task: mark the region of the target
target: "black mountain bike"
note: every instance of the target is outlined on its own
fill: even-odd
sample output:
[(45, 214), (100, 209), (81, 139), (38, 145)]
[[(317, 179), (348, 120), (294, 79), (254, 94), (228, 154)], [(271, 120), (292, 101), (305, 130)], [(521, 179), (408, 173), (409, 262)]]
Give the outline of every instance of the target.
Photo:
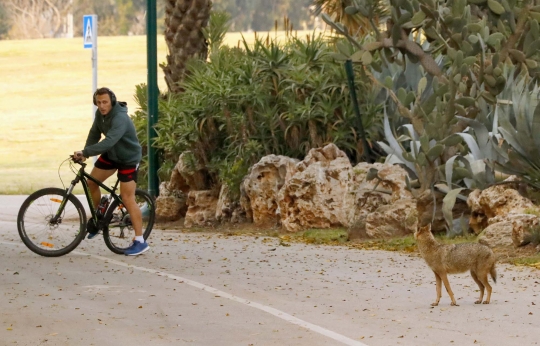
[[(53, 188), (45, 188), (32, 193), (23, 203), (20, 208), (17, 219), (18, 232), (25, 245), (32, 251), (40, 255), (48, 257), (57, 257), (67, 254), (75, 249), (87, 235), (87, 216), (82, 203), (72, 192), (77, 184), (81, 181), (91, 214), (91, 218), (96, 226), (98, 231), (102, 231), (105, 243), (110, 250), (117, 254), (122, 254), (131, 244), (135, 235), (131, 222), (131, 218), (120, 197), (116, 192), (119, 183), (118, 179), (113, 187), (107, 187), (85, 171), (86, 163), (75, 160), (71, 157), (60, 164), (68, 161), (71, 171), (77, 175), (67, 189)], [(135, 193), (135, 197), (143, 216), (143, 236), (145, 240), (150, 236), (155, 220), (155, 210), (153, 198), (145, 191), (137, 189)], [(103, 195), (99, 208), (94, 208), (88, 184), (88, 178), (110, 194)], [(75, 164), (81, 165), (78, 169)]]

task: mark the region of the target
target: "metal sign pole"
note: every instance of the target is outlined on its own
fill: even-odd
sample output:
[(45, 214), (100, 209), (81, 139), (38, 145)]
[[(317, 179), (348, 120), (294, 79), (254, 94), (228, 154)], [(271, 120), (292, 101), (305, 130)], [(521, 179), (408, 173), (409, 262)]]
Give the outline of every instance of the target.
[[(92, 62), (92, 96), (97, 89), (97, 61), (98, 63), (97, 54), (97, 42), (98, 30), (97, 32), (98, 20), (97, 15), (83, 15), (83, 45), (85, 49), (92, 49), (92, 54), (91, 58)], [(92, 121), (94, 120), (97, 106), (92, 103)], [(94, 164), (96, 161), (98, 157), (94, 157)]]
[[(92, 95), (97, 89), (97, 72), (98, 74), (97, 65), (98, 61), (97, 57), (97, 35), (98, 37), (97, 28), (98, 24), (97, 19), (97, 15), (92, 15), (93, 22), (92, 29), (92, 72), (93, 84)], [(97, 109), (97, 106), (93, 105), (93, 117), (95, 117), (95, 113)]]

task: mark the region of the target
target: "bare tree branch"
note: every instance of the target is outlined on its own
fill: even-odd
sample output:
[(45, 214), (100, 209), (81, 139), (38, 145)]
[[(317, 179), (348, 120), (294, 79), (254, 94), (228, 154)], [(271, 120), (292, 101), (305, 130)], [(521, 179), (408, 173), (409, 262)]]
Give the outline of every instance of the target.
[(61, 34), (63, 28), (63, 24), (67, 14), (71, 9), (73, 0), (3, 0), (13, 20), (12, 36), (15, 38), (34, 38), (57, 37)]

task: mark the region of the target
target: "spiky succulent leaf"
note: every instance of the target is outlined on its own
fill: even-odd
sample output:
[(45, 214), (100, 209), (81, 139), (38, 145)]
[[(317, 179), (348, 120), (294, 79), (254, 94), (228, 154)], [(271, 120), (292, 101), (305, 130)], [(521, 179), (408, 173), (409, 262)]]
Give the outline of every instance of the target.
[(459, 188), (449, 191), (443, 199), (443, 203), (442, 210), (449, 232), (453, 227), (453, 215), (452, 211), (458, 196), (463, 189), (464, 188)]

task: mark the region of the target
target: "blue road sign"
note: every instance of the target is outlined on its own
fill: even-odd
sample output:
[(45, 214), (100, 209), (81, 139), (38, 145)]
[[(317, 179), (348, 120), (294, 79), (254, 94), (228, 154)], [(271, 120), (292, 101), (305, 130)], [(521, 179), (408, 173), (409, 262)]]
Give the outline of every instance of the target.
[(93, 26), (97, 23), (94, 23), (93, 19), (93, 15), (84, 15), (83, 18), (83, 36), (84, 48), (92, 48), (94, 39), (93, 34), (94, 36)]

